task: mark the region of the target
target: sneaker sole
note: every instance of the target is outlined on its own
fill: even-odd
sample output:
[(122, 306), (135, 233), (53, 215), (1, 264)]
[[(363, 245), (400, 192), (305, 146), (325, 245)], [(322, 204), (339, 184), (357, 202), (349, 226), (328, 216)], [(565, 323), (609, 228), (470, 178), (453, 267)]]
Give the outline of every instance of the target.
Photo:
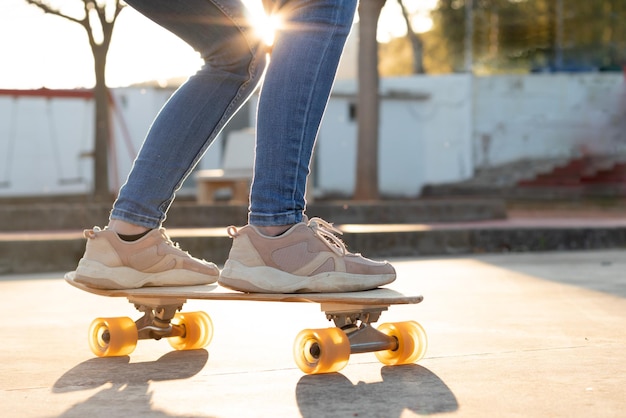
[(235, 290), (253, 293), (337, 293), (361, 291), (373, 289), (395, 281), (395, 274), (379, 275), (362, 275), (339, 272), (329, 272), (311, 276), (300, 276), (284, 272), (267, 266), (249, 267), (235, 261), (228, 260), (225, 265), (218, 281), (219, 285)]
[(185, 286), (211, 284), (217, 282), (218, 276), (211, 276), (191, 271), (178, 269), (155, 273), (146, 273), (127, 267), (110, 267), (100, 263), (93, 261), (81, 259), (76, 270), (75, 281), (82, 284), (95, 288), (109, 290), (118, 290), (148, 287)]

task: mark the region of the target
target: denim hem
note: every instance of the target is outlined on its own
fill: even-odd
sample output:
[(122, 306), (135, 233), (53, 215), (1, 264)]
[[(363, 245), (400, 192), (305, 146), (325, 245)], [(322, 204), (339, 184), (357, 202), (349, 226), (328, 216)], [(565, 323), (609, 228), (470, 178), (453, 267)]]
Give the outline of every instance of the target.
[(162, 223), (161, 219), (156, 219), (144, 216), (145, 215), (139, 215), (122, 210), (116, 209), (112, 209), (110, 216), (110, 220), (118, 220), (130, 223), (135, 225), (144, 227), (152, 229), (157, 229), (161, 227)]
[(302, 211), (295, 211), (280, 214), (272, 215), (255, 214), (251, 213), (249, 214), (249, 218), (248, 220), (249, 224), (256, 226), (275, 226), (290, 225), (302, 222), (303, 218), (303, 214)]

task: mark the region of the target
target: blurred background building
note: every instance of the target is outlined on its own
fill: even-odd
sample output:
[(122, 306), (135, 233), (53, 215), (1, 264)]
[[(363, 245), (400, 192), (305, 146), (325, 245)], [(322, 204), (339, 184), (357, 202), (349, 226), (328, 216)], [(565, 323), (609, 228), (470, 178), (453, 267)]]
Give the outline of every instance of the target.
[[(426, 8), (417, 6), (419, 2), (389, 0), (390, 13), (398, 14), (400, 31), (380, 31), (381, 114), (379, 179), (381, 196), (391, 198), (414, 198), (425, 194), (470, 193), (472, 189), (484, 192), (502, 187), (532, 190), (546, 186), (601, 190), (611, 195), (622, 195), (626, 171), (626, 93), (623, 70), (626, 58), (626, 4), (626, 0), (438, 0)], [(89, 193), (93, 186), (93, 101), (89, 90), (25, 90), (6, 89), (0, 91), (0, 197), (81, 194)], [(313, 187), (316, 198), (350, 197), (354, 186), (355, 166), (357, 102), (356, 69), (358, 34), (355, 28), (348, 44), (320, 134), (313, 170)], [(110, 185), (113, 192), (122, 184), (153, 118), (181, 80), (112, 88), (114, 134), (110, 142)], [(254, 125), (255, 97), (225, 131), (200, 163), (199, 169), (221, 168), (225, 140), (233, 130), (239, 131)], [(194, 179), (190, 177), (181, 194), (194, 194)]]

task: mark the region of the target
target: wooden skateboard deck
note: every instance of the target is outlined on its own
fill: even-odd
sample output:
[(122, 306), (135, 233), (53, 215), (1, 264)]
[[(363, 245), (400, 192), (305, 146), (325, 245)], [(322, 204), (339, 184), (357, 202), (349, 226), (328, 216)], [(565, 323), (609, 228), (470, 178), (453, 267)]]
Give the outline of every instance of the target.
[(387, 305), (404, 304), (413, 304), (421, 302), (424, 297), (416, 295), (409, 296), (388, 288), (380, 288), (368, 291), (333, 293), (305, 293), (285, 294), (263, 293), (246, 293), (234, 291), (214, 284), (210, 285), (170, 287), (148, 287), (136, 289), (114, 290), (108, 290), (93, 288), (74, 281), (75, 272), (70, 272), (65, 275), (65, 280), (74, 287), (84, 291), (102, 296), (136, 298), (188, 299), (199, 300), (229, 300), (252, 301), (287, 302), (333, 303), (374, 305), (381, 304)]
[(318, 303), (328, 319), (334, 321), (335, 327), (314, 330), (306, 329), (299, 334), (294, 345), (294, 356), (297, 364), (306, 374), (335, 372), (346, 366), (350, 353), (375, 352), (380, 361), (388, 365), (412, 363), (423, 357), (427, 343), (425, 331), (417, 322), (411, 321), (382, 325), (376, 330), (370, 324), (377, 321), (383, 311), (394, 305), (420, 303), (424, 298), (420, 295), (406, 295), (389, 288), (380, 288), (361, 292), (280, 294), (262, 293), (246, 293), (230, 290), (214, 284), (210, 285), (171, 287), (151, 287), (121, 290), (104, 290), (90, 287), (74, 281), (75, 271), (65, 274), (65, 280), (71, 285), (83, 291), (102, 296), (127, 298), (144, 316), (136, 321), (129, 318), (99, 318), (93, 321), (88, 334), (91, 350), (98, 356), (121, 356), (130, 354), (134, 349), (138, 339), (157, 339), (166, 338), (174, 348), (181, 350), (204, 348), (211, 341), (214, 326), (205, 312), (180, 313), (182, 307), (187, 300), (219, 300)]

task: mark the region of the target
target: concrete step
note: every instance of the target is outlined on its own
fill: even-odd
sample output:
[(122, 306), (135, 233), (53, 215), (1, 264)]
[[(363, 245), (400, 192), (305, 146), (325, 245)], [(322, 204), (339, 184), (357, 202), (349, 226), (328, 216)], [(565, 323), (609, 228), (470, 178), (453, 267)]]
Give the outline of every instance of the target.
[(477, 170), (474, 177), (468, 180), (455, 183), (431, 185), (426, 186), (423, 191), (423, 196), (445, 198), (446, 196), (487, 197), (506, 199), (525, 199), (532, 200), (560, 199), (609, 198), (620, 198), (626, 196), (626, 188), (625, 184), (626, 172), (625, 156), (620, 154), (611, 156), (580, 157), (568, 160), (555, 158), (539, 160), (522, 160), (489, 168)]
[[(342, 237), (350, 250), (374, 259), (427, 256), (514, 252), (530, 252), (621, 248), (626, 247), (626, 218), (555, 218), (521, 218), (454, 223), (372, 224), (350, 224), (336, 225), (345, 233)], [(0, 274), (15, 274), (73, 270), (84, 251), (85, 241), (81, 231), (53, 231), (49, 232), (0, 232)], [(212, 261), (221, 265), (226, 261), (231, 244), (224, 227), (216, 228), (178, 228), (168, 229), (168, 233), (185, 250), (197, 257)]]
[[(506, 214), (505, 203), (499, 199), (469, 198), (463, 199), (438, 198), (400, 201), (384, 201), (368, 203), (347, 201), (343, 202), (321, 202), (308, 205), (307, 210), (308, 217), (320, 217), (337, 224), (381, 224), (396, 223), (401, 224), (487, 220), (504, 218)], [(87, 202), (57, 203), (48, 201), (39, 203), (5, 204), (0, 205), (0, 231), (81, 230), (96, 225), (103, 226), (107, 224), (111, 203), (91, 203)], [(219, 204), (215, 205), (200, 205), (189, 202), (178, 202), (170, 208), (165, 225), (168, 228), (196, 228), (225, 227), (229, 225), (243, 225), (247, 223), (248, 208), (244, 205)]]

